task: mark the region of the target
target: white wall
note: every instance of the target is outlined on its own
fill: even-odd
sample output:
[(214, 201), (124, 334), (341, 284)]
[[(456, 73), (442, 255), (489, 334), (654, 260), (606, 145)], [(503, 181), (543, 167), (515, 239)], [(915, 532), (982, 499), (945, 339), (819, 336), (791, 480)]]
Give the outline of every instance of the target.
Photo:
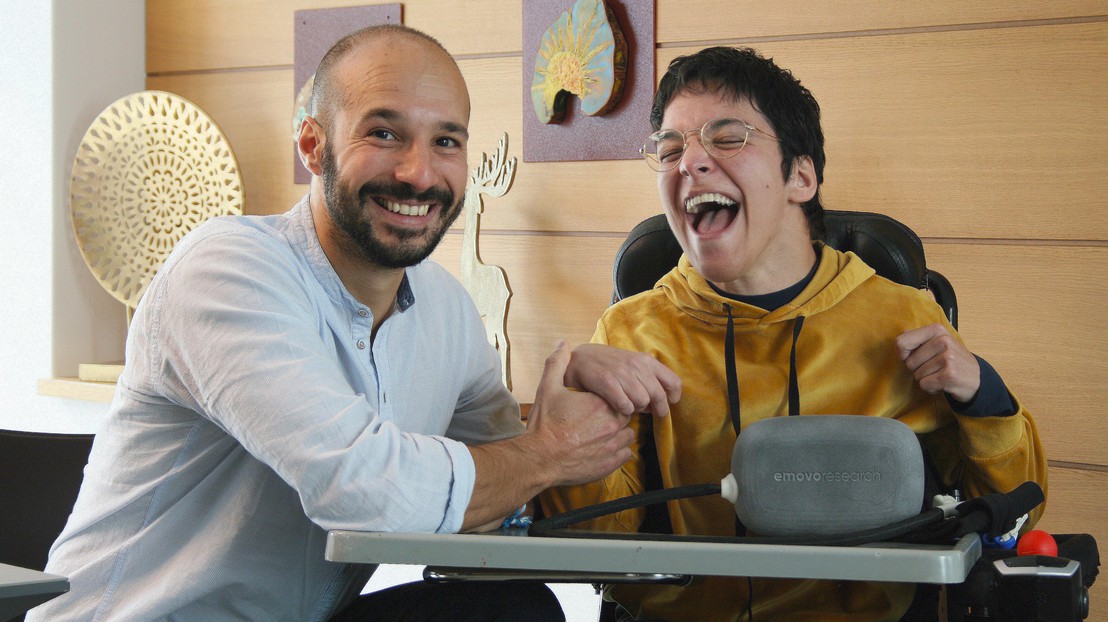
[(124, 336), (124, 309), (94, 280), (77, 248), (69, 218), (68, 183), (73, 158), (84, 132), (95, 117), (116, 99), (145, 88), (145, 29), (144, 0), (100, 0), (96, 2), (15, 0), (4, 3), (4, 18), (0, 22), (0, 100), (5, 104), (5, 145), (0, 150), (0, 282), (5, 290), (0, 299), (0, 418), (1, 428), (52, 431), (92, 431), (106, 410), (105, 404), (42, 396), (37, 394), (37, 380), (55, 376), (76, 376), (78, 363), (121, 361)]

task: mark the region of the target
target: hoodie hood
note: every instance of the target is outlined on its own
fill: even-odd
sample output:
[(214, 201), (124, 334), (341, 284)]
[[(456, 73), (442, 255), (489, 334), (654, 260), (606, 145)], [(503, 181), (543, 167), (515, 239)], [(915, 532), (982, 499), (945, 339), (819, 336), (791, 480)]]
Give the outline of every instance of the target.
[(708, 282), (691, 264), (685, 255), (681, 256), (678, 266), (665, 275), (655, 286), (662, 289), (669, 300), (684, 312), (702, 321), (723, 325), (728, 324), (729, 306), (736, 331), (753, 329), (761, 325), (793, 320), (800, 316), (811, 317), (834, 306), (876, 272), (852, 252), (843, 253), (821, 244), (818, 250), (821, 254), (820, 266), (808, 286), (791, 302), (771, 312), (724, 297), (717, 293)]

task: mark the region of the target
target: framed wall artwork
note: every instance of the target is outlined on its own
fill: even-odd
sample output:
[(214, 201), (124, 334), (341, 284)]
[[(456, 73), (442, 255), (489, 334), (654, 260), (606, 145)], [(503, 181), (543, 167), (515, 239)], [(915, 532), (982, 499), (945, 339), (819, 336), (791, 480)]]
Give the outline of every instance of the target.
[(647, 0), (523, 0), (523, 158), (526, 162), (635, 159), (644, 137), (650, 133), (649, 112), (654, 87), (654, 2)]

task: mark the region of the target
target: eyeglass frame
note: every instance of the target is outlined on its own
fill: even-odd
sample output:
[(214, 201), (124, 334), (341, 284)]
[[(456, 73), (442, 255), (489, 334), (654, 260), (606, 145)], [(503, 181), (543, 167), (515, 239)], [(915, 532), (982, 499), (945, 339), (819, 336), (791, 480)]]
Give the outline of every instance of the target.
[[(660, 173), (669, 172), (678, 167), (688, 148), (688, 136), (692, 133), (697, 133), (700, 142), (706, 153), (715, 160), (725, 160), (737, 156), (745, 147), (749, 143), (750, 131), (753, 131), (777, 142), (781, 142), (781, 139), (737, 117), (719, 117), (709, 120), (699, 128), (694, 128), (683, 131), (672, 129), (661, 129), (649, 135), (639, 149), (639, 153), (646, 161), (651, 170)], [(737, 121), (747, 130), (743, 141), (743, 145), (733, 153), (721, 157), (713, 153), (713, 142), (709, 140), (706, 147), (704, 140), (704, 131), (710, 125), (722, 121)], [(664, 169), (660, 159), (653, 157), (647, 153), (647, 145), (652, 138), (664, 132), (676, 132), (680, 134), (683, 142), (680, 156), (675, 159), (672, 166)]]

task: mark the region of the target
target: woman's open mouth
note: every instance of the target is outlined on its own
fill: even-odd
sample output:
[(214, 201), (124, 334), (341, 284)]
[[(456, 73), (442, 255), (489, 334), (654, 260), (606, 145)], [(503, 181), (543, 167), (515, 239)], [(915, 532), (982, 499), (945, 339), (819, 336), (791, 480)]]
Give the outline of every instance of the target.
[(705, 193), (685, 199), (686, 218), (694, 232), (700, 235), (709, 235), (726, 229), (734, 220), (740, 208), (737, 202), (730, 198), (719, 193)]

